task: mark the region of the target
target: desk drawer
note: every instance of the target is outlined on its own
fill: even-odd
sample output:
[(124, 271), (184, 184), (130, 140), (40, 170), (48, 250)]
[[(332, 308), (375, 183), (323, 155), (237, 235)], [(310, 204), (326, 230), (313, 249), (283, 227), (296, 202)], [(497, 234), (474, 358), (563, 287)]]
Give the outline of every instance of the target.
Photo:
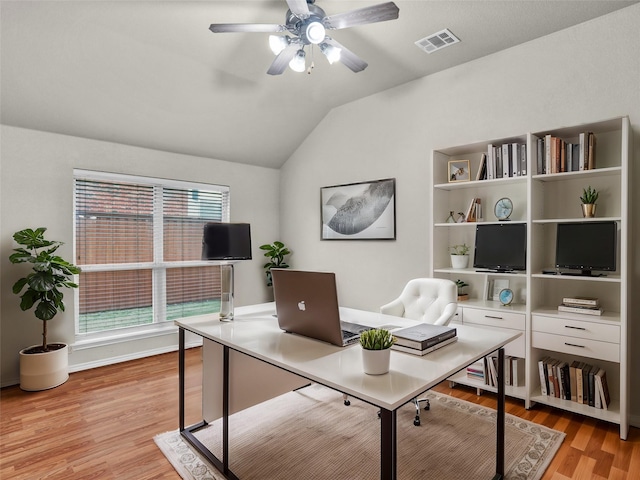
[(612, 343), (619, 344), (620, 340), (620, 326), (608, 324), (557, 317), (551, 317), (532, 315), (532, 331), (538, 332), (554, 334), (562, 336), (593, 340)]
[(586, 357), (608, 361), (616, 362), (620, 362), (620, 351), (619, 344), (605, 342), (588, 339), (571, 337), (564, 335), (557, 335), (534, 331), (532, 333), (532, 347)]
[(463, 324), (473, 324), (500, 327), (525, 331), (525, 315), (506, 311), (486, 310), (474, 308), (464, 308), (463, 315)]

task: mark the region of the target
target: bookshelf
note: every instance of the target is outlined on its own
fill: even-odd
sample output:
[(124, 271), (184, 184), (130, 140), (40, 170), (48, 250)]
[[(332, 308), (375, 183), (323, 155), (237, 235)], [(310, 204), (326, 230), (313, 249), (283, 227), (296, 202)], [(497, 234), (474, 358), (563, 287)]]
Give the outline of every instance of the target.
[[(539, 403), (619, 424), (621, 438), (626, 439), (629, 427), (629, 349), (628, 326), (629, 292), (629, 193), (631, 136), (628, 117), (622, 117), (604, 121), (529, 133), (522, 135), (433, 150), (431, 154), (432, 167), (431, 212), (433, 220), (429, 226), (431, 273), (434, 277), (465, 280), (470, 300), (460, 302), (456, 321), (491, 328), (521, 331), (523, 336), (506, 346), (505, 354), (525, 358), (525, 385), (516, 387), (506, 386), (507, 395), (524, 400), (526, 409)], [(495, 201), (508, 196), (514, 205), (509, 223), (525, 223), (527, 228), (527, 269), (514, 274), (479, 272), (472, 267), (476, 222), (445, 223), (449, 212), (466, 212), (472, 198), (481, 198), (483, 223), (499, 223), (493, 212)], [(546, 275), (542, 271), (554, 267), (556, 227), (559, 223), (601, 221), (614, 221), (618, 227), (617, 270), (601, 277)], [(570, 362), (577, 360), (597, 365), (606, 370), (612, 399), (607, 411), (567, 400), (541, 394), (538, 361), (547, 356)], [(580, 133), (593, 132), (596, 140), (594, 169), (539, 174), (538, 167), (539, 140), (554, 136), (568, 143), (579, 143)], [(527, 160), (526, 174), (483, 180), (475, 180), (480, 165), (490, 145), (526, 144)], [(559, 312), (557, 307), (566, 296), (592, 296), (600, 299), (605, 314), (599, 316)], [(600, 192), (595, 219), (583, 219), (579, 199), (582, 189), (590, 185)], [(497, 279), (507, 280), (516, 297), (511, 305), (503, 306), (488, 295), (491, 283)], [(467, 269), (451, 269), (448, 246), (462, 243), (472, 246)], [(448, 181), (448, 161), (469, 160), (471, 181), (452, 183)], [(482, 381), (467, 377), (466, 372), (461, 372), (449, 380), (483, 390), (496, 391)]]

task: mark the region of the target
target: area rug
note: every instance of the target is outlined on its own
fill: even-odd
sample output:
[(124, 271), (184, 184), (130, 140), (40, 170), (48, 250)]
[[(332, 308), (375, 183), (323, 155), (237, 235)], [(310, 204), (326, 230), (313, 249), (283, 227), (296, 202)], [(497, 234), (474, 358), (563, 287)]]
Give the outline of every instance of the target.
[[(293, 479), (350, 480), (379, 478), (380, 429), (376, 408), (353, 398), (349, 407), (343, 405), (342, 394), (317, 385), (311, 385), (230, 416), (230, 468), (241, 479), (266, 480)], [(496, 411), (444, 395), (429, 392), (424, 396), (430, 399), (431, 407), (429, 411), (422, 410), (422, 426), (413, 426), (415, 411), (413, 405), (406, 405), (398, 411), (398, 479), (442, 478), (467, 480), (491, 478), (495, 472)], [(566, 434), (507, 414), (505, 433), (505, 468), (507, 480), (539, 480), (563, 441)], [(223, 476), (203, 459), (174, 431), (155, 436), (156, 443), (180, 475), (187, 480), (224, 480)], [(196, 437), (220, 458), (222, 431), (219, 420), (196, 433)]]

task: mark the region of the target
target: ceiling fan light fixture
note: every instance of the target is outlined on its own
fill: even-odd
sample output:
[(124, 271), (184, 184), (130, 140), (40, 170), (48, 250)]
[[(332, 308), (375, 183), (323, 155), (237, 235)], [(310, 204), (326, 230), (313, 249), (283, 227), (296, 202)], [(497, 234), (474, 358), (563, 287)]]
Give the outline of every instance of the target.
[(289, 63), (289, 67), (294, 71), (300, 73), (304, 72), (306, 68), (306, 56), (304, 50), (300, 49)]
[(320, 46), (321, 51), (326, 57), (330, 64), (332, 64), (340, 60), (341, 53), (342, 49), (326, 43), (322, 43)]
[(305, 35), (308, 41), (313, 44), (318, 44), (324, 40), (326, 31), (324, 26), (320, 22), (316, 21), (311, 21), (306, 27), (305, 31)]
[(269, 35), (269, 46), (272, 52), (277, 55), (283, 51), (290, 43), (291, 38), (287, 35), (283, 36), (273, 35)]

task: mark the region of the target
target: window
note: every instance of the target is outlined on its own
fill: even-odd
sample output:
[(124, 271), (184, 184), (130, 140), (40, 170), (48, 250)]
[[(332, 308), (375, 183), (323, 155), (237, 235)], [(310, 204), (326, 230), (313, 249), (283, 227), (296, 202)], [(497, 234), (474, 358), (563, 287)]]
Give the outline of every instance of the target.
[(189, 183), (76, 170), (74, 174), (75, 180), (75, 263), (83, 269), (79, 279), (79, 304), (77, 310), (76, 333), (82, 335), (130, 327), (151, 326), (179, 318), (218, 311), (220, 295), (220, 267), (201, 260), (202, 234), (204, 223), (229, 220), (229, 187)]

